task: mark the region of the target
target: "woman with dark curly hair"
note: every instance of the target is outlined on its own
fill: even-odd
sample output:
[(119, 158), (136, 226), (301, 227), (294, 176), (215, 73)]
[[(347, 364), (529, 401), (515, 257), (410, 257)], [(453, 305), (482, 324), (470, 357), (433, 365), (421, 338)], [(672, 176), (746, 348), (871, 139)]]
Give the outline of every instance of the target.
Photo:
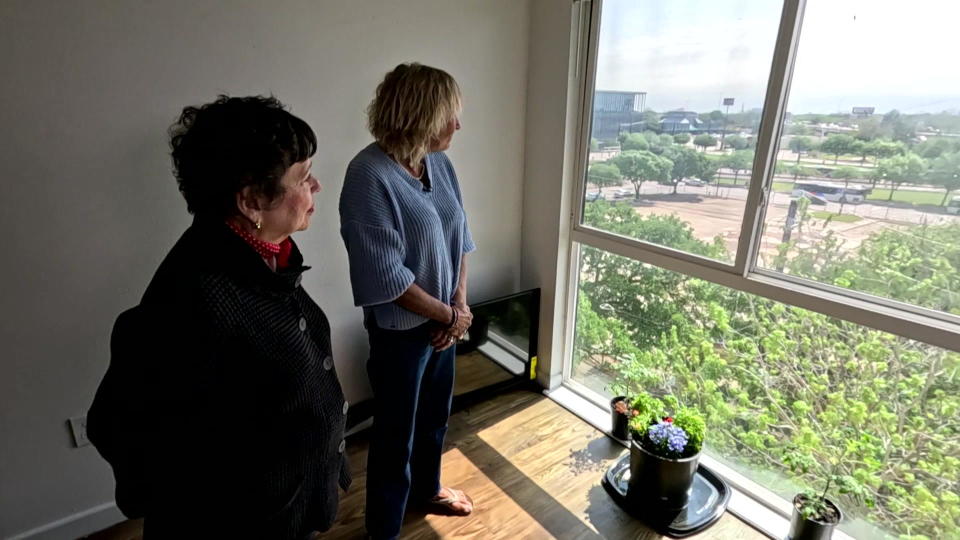
[(456, 81), (445, 71), (415, 63), (399, 65), (382, 80), (368, 111), (368, 126), (376, 141), (359, 152), (348, 165), (340, 200), (341, 234), (346, 245), (355, 304), (363, 307), (370, 346), (367, 370), (374, 396), (375, 411), (368, 460), (366, 515), (367, 532), (375, 539), (398, 538), (407, 505), (425, 507), (436, 512), (466, 517), (473, 511), (473, 500), (462, 491), (440, 484), (441, 457), (453, 393), (455, 345), (468, 329), (473, 317), (467, 302), (467, 254), (475, 249), (463, 209), (458, 179), (451, 162), (445, 153), (460, 125), (461, 94)]
[(312, 129), (272, 97), (221, 98), (210, 104), (186, 108), (171, 129), (172, 158), (179, 187), (195, 220), (162, 262), (138, 306), (122, 314), (114, 327), (111, 364), (88, 416), (88, 436), (115, 469), (118, 507), (129, 516), (144, 516), (146, 538), (246, 538), (299, 539), (330, 528), (336, 514), (339, 486), (346, 490), (350, 480), (345, 458), (343, 437), (347, 407), (331, 357), (330, 328), (326, 316), (299, 284), (307, 267), (290, 234), (307, 229), (320, 186), (310, 169), (317, 142)]

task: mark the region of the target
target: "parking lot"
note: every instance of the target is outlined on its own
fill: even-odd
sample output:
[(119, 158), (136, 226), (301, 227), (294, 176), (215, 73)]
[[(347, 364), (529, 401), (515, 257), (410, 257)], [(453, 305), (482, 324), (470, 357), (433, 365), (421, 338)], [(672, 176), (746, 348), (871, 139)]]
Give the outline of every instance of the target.
[[(641, 200), (634, 203), (634, 189), (630, 183), (617, 188), (604, 188), (603, 195), (605, 199), (633, 205), (639, 215), (675, 215), (690, 224), (699, 240), (710, 241), (719, 234), (732, 254), (736, 252), (748, 189), (740, 187), (710, 185), (700, 187), (681, 185), (675, 195), (672, 187), (648, 182), (641, 186)], [(858, 205), (843, 205), (843, 214), (859, 217), (855, 222), (843, 222), (812, 218), (802, 231), (794, 231), (792, 238), (801, 247), (815, 244), (829, 232), (842, 240), (841, 249), (848, 250), (857, 248), (870, 234), (887, 229), (903, 230), (909, 227), (926, 223), (931, 225), (958, 221), (958, 216), (866, 202)], [(775, 255), (784, 233), (784, 226), (791, 196), (785, 193), (774, 193), (766, 210), (760, 255), (762, 263)], [(837, 214), (840, 210), (840, 203), (828, 203), (824, 206), (810, 206), (810, 212), (823, 211)], [(595, 190), (589, 190), (587, 200), (596, 199)]]

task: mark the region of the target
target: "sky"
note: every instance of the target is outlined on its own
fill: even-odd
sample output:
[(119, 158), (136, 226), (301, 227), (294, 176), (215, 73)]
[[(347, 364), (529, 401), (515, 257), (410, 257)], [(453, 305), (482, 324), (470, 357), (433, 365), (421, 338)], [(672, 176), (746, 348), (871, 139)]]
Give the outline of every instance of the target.
[[(960, 111), (960, 71), (954, 58), (960, 18), (960, 0), (807, 0), (787, 110), (793, 114), (847, 112), (854, 106), (873, 106), (880, 114), (895, 108), (906, 113)], [(661, 111), (681, 108), (703, 112), (721, 108), (724, 96), (736, 99), (730, 112), (762, 107), (783, 2), (772, 0), (604, 0), (598, 54), (596, 89), (603, 90), (647, 91), (646, 108)]]

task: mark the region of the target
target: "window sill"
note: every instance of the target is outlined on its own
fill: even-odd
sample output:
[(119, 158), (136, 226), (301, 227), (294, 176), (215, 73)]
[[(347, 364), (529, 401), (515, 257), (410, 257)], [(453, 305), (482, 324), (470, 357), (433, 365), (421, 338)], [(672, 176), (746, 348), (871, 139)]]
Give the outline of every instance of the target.
[[(782, 539), (788, 535), (791, 507), (789, 502), (774, 494), (708, 455), (703, 454), (700, 461), (725, 480), (732, 487), (732, 494), (727, 510), (734, 515), (760, 532), (774, 539)], [(552, 400), (605, 434), (610, 435), (610, 413), (606, 408), (585, 397), (572, 388), (576, 383), (570, 385), (563, 385), (554, 390), (543, 392)], [(854, 540), (853, 538), (836, 529), (832, 538), (839, 540)]]

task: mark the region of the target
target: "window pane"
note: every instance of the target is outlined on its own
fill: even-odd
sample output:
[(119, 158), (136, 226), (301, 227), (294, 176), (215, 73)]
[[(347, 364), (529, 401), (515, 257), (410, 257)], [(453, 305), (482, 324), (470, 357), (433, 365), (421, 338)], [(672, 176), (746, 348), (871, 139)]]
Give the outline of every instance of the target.
[(960, 3), (931, 0), (918, 0), (905, 9), (903, 2), (865, 2), (858, 0), (808, 0), (788, 104), (787, 120), (780, 141), (777, 170), (768, 204), (758, 262), (761, 267), (960, 315), (960, 196), (960, 96), (960, 70), (944, 69), (941, 56), (932, 51), (952, 50)]
[[(585, 206), (609, 204), (643, 215), (676, 216), (689, 223), (696, 239), (713, 242), (715, 238), (724, 249), (711, 256), (729, 262), (736, 250), (753, 159), (753, 152), (782, 5), (778, 2), (738, 0), (669, 2), (665, 0), (604, 0), (600, 31)], [(683, 250), (669, 238), (647, 238), (642, 231), (619, 230), (621, 234)], [(585, 225), (603, 226), (586, 215)]]
[[(706, 452), (788, 500), (802, 488), (821, 489), (834, 461), (837, 472), (876, 502), (873, 508), (846, 495), (830, 494), (848, 516), (840, 527), (857, 538), (883, 538), (884, 533), (942, 538), (960, 538), (960, 354), (955, 353), (633, 261), (584, 245), (581, 250), (572, 378), (605, 395), (634, 395), (640, 391), (675, 395), (682, 404), (700, 409), (707, 421)], [(807, 473), (790, 471), (787, 462), (808, 463)], [(656, 227), (681, 235), (677, 223), (657, 223)]]

